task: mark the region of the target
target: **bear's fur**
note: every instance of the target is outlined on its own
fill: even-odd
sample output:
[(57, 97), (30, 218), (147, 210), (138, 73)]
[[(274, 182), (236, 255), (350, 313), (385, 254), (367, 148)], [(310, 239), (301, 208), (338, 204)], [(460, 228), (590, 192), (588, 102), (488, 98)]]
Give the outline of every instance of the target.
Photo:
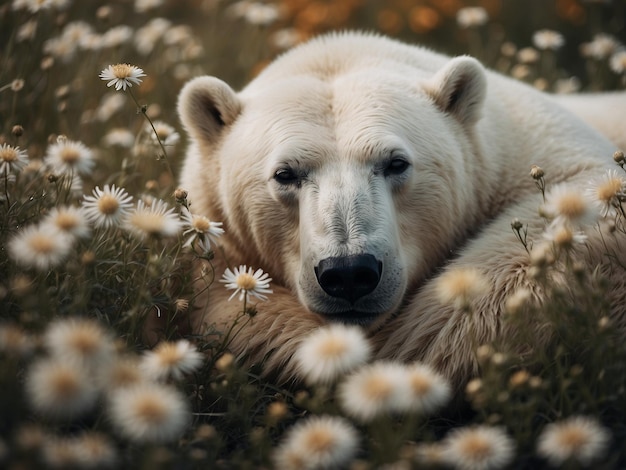
[[(546, 223), (536, 214), (543, 199), (528, 171), (534, 163), (544, 169), (549, 186), (565, 182), (582, 187), (615, 165), (611, 158), (618, 147), (557, 104), (552, 98), (518, 82), (486, 70), (472, 57), (450, 57), (374, 35), (347, 33), (322, 36), (285, 53), (238, 94), (218, 78), (202, 77), (189, 81), (179, 96), (179, 114), (191, 141), (180, 180), (191, 201), (191, 211), (224, 223), (225, 232), (213, 262), (215, 280), (195, 303), (195, 327), (202, 332), (208, 324), (227, 330), (243, 308), (217, 280), (226, 267), (244, 264), (267, 271), (273, 278), (270, 300), (256, 303), (256, 314), (229, 343), (232, 350), (289, 380), (294, 374), (291, 358), (298, 344), (313, 330), (333, 320), (363, 325), (375, 345), (375, 357), (428, 361), (459, 384), (478, 369), (472, 347), (511, 334), (501, 322), (507, 298), (523, 286), (537, 299), (543, 295), (529, 274), (529, 255), (510, 229), (513, 217), (528, 224), (529, 238), (540, 239)], [(490, 283), (489, 292), (476, 301), (473, 315), (438, 301), (437, 282), (442, 274), (459, 267), (478, 268)], [(621, 268), (604, 270), (613, 277), (612, 298), (616, 322), (625, 325), (626, 276)], [(583, 257), (593, 266), (602, 261), (606, 247), (591, 233)], [(536, 338), (539, 347), (547, 341), (548, 334), (538, 330)], [(617, 244), (617, 238), (610, 236), (603, 242)]]

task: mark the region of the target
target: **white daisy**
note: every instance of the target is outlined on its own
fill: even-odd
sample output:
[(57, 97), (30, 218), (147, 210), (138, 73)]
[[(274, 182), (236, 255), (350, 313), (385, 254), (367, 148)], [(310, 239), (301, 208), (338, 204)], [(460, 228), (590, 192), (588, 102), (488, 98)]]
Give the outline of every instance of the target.
[(132, 207), (132, 197), (122, 188), (118, 188), (114, 185), (105, 185), (103, 189), (96, 187), (91, 196), (84, 195), (83, 206), (85, 209), (85, 215), (98, 227), (107, 228), (120, 226), (125, 217), (129, 214)]
[(585, 226), (592, 224), (596, 221), (598, 214), (593, 208), (589, 202), (588, 198), (578, 188), (565, 184), (560, 184), (553, 187), (546, 195), (546, 201), (542, 208), (542, 213), (548, 217), (555, 220), (559, 220), (569, 224)]
[(543, 235), (546, 240), (553, 242), (555, 246), (566, 249), (572, 248), (575, 244), (584, 244), (588, 238), (582, 231), (573, 231), (567, 224), (556, 221), (549, 225)]
[(436, 285), (436, 292), (439, 299), (442, 304), (451, 304), (460, 309), (465, 309), (469, 308), (472, 302), (484, 295), (489, 291), (489, 283), (483, 274), (477, 269), (469, 267), (458, 267), (460, 268), (449, 269), (438, 278)]
[(512, 462), (515, 456), (515, 443), (502, 428), (483, 425), (469, 427), (459, 428), (453, 431), (444, 439), (443, 448), (443, 456), (445, 461), (454, 468), (462, 470), (479, 470), (500, 469)]
[(11, 146), (5, 143), (0, 146), (0, 177), (13, 171), (18, 172), (24, 168), (29, 162), (26, 151), (22, 150), (18, 147)]
[(114, 355), (114, 346), (110, 333), (94, 320), (83, 318), (67, 318), (53, 321), (48, 326), (43, 336), (43, 343), (52, 356), (68, 363), (76, 363), (91, 367), (97, 367), (108, 366)]
[(53, 208), (47, 216), (42, 220), (42, 224), (51, 228), (70, 235), (77, 238), (85, 238), (89, 236), (91, 231), (84, 209), (80, 207), (70, 206), (59, 206)]
[(176, 440), (182, 435), (190, 421), (190, 411), (185, 396), (173, 387), (148, 382), (129, 387), (119, 388), (109, 393), (108, 410), (108, 415), (115, 427), (121, 435), (131, 441), (139, 443), (161, 443)]
[(611, 70), (617, 74), (624, 74), (626, 71), (626, 50), (621, 50), (614, 53), (610, 58), (609, 62)]
[(158, 199), (153, 201), (148, 205), (143, 200), (139, 200), (135, 209), (129, 213), (125, 221), (125, 228), (130, 232), (142, 239), (150, 237), (171, 237), (177, 235), (180, 231), (182, 227), (182, 223), (180, 219), (173, 209), (169, 207), (165, 201)]
[(269, 287), (271, 279), (267, 273), (264, 273), (262, 269), (253, 270), (253, 268), (249, 268), (245, 265), (241, 265), (232, 271), (228, 267), (219, 281), (226, 284), (225, 288), (234, 290), (233, 294), (229, 297), (229, 301), (239, 293), (239, 300), (242, 301), (246, 295), (254, 296), (263, 301), (268, 300), (266, 295), (273, 292)]
[(403, 376), (407, 392), (402, 394), (398, 394), (398, 400), (394, 404), (395, 408), (400, 412), (417, 412), (425, 414), (430, 414), (436, 411), (449, 402), (452, 395), (452, 390), (450, 384), (442, 375), (438, 373), (429, 366), (421, 363), (415, 363), (404, 367), (405, 371)]
[(288, 470), (292, 469), (297, 470), (305, 468), (319, 469), (332, 468), (348, 468), (350, 462), (355, 456), (358, 450), (359, 440), (358, 435), (354, 427), (345, 419), (338, 417), (321, 415), (323, 416), (314, 416), (305, 420), (301, 420), (288, 430), (284, 439), (274, 451), (272, 456), (277, 468)]
[(201, 353), (197, 351), (196, 347), (186, 340), (180, 340), (175, 342), (161, 342), (151, 351), (145, 353), (141, 363), (141, 367), (148, 377), (158, 380), (171, 377), (175, 380), (181, 379), (183, 375), (197, 370), (203, 364), (203, 357)]
[(145, 132), (149, 135), (153, 142), (158, 145), (157, 136), (161, 143), (165, 146), (173, 146), (179, 142), (180, 138), (180, 134), (170, 125), (162, 121), (153, 121), (154, 129), (153, 131), (151, 124), (147, 124), (145, 128)]
[(76, 174), (85, 175), (90, 174), (95, 164), (94, 156), (92, 151), (80, 142), (67, 139), (63, 137), (59, 137), (56, 142), (48, 147), (46, 154), (44, 158), (44, 163), (56, 173), (63, 174)]
[(114, 128), (109, 131), (104, 137), (104, 141), (105, 145), (114, 147), (115, 146), (126, 148), (132, 148), (135, 142), (135, 136), (132, 132), (127, 129), (121, 128)]
[(190, 234), (189, 239), (185, 242), (184, 247), (191, 247), (195, 240), (200, 240), (205, 251), (209, 250), (211, 246), (211, 242), (215, 242), (217, 238), (224, 234), (221, 222), (215, 222), (204, 216), (196, 214), (192, 214), (184, 205), (181, 213), (184, 226), (183, 234), (184, 236)]
[(602, 177), (590, 182), (589, 187), (585, 193), (596, 205), (600, 211), (601, 217), (606, 217), (610, 214), (614, 213), (616, 209), (626, 197), (626, 181), (616, 170), (612, 169), (606, 172)]
[(475, 28), (486, 24), (489, 18), (487, 11), (481, 7), (465, 7), (458, 10), (456, 17), (458, 25), (462, 28)]
[[(118, 25), (111, 28), (104, 33), (101, 38), (103, 47), (110, 48), (115, 48), (123, 45), (129, 42), (133, 35), (134, 31), (130, 26), (124, 25)], [(102, 80), (107, 80), (102, 75), (101, 76)], [(135, 73), (134, 78), (138, 77)], [(119, 89), (116, 85), (116, 90), (120, 90)], [(121, 65), (127, 65), (126, 63)]]
[(604, 456), (611, 438), (611, 433), (594, 418), (582, 416), (574, 416), (558, 422), (548, 424), (543, 430), (538, 439), (537, 448), (538, 454), (547, 459), (553, 466), (559, 466), (569, 461), (574, 461), (586, 466), (596, 459)]
[(117, 91), (121, 90), (125, 91), (127, 87), (130, 88), (134, 84), (139, 84), (143, 81), (139, 78), (147, 76), (142, 69), (130, 64), (121, 63), (114, 65), (110, 65), (100, 73), (99, 77), (104, 81), (108, 81), (107, 86), (109, 87), (114, 86)]
[(73, 246), (74, 238), (64, 233), (57, 231), (50, 231), (48, 227), (41, 225), (32, 225), (20, 231), (10, 239), (7, 245), (8, 252), (15, 262), (24, 267), (33, 268), (43, 271), (61, 264), (68, 256)]
[(348, 415), (362, 422), (368, 422), (379, 416), (397, 412), (397, 402), (403, 403), (407, 401), (406, 395), (407, 391), (406, 382), (406, 370), (402, 364), (391, 362), (376, 362), (376, 363), (364, 366), (346, 378), (338, 387), (338, 396), (341, 407)]
[(53, 417), (75, 417), (92, 409), (96, 402), (99, 391), (86, 369), (73, 362), (69, 362), (56, 358), (45, 358), (32, 363), (26, 374), (25, 389), (27, 397), (33, 408), (37, 411)]
[(556, 31), (544, 29), (545, 30), (536, 31), (533, 35), (532, 39), (534, 46), (541, 50), (558, 50), (565, 44), (565, 40), (562, 34)]
[(371, 355), (371, 347), (362, 330), (358, 327), (334, 324), (327, 327), (318, 329), (302, 342), (295, 353), (295, 358), (299, 373), (308, 384), (332, 383), (340, 376), (367, 362)]

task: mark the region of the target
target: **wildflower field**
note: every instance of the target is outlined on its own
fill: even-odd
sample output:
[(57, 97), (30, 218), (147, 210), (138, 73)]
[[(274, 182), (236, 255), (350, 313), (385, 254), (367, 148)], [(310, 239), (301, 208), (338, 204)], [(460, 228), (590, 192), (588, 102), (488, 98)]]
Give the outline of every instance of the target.
[[(187, 80), (202, 74), (215, 75), (239, 89), (282, 51), (321, 32), (348, 29), (375, 31), (452, 54), (470, 53), (492, 68), (555, 94), (626, 89), (626, 0), (476, 0), (277, 0), (273, 1), (184, 0), (6, 0), (0, 4), (0, 467), (10, 469), (51, 468), (336, 468), (369, 469), (626, 468), (626, 349), (622, 335), (609, 317), (602, 274), (581, 268), (571, 247), (585, 242), (585, 233), (551, 230), (542, 244), (527, 237), (524, 221), (512, 220), (512, 231), (528, 250), (536, 277), (550, 301), (536, 306), (522, 290), (509, 300), (507, 320), (517, 328), (519, 344), (531, 343), (529, 325), (539, 316), (554, 336), (550, 349), (517, 356), (513, 344), (477, 344), (481, 373), (458, 392), (429, 365), (370, 361), (372, 348), (359, 328), (333, 324), (314, 333), (296, 353), (302, 380), (280, 385), (264, 377), (262, 363), (249, 368), (229, 351), (229, 343), (245, 322), (254, 321), (254, 304), (272, 301), (272, 274), (260, 267), (234, 266), (222, 273), (212, 269), (224, 227), (198, 213), (177, 181), (186, 143), (176, 112), (177, 94)], [(187, 314), (194, 304), (198, 276), (232, 290), (231, 302), (241, 304), (241, 315), (228, 330), (201, 337), (190, 330)], [(603, 222), (626, 242), (626, 159), (617, 151), (615, 167), (592, 187)], [(547, 202), (541, 217), (549, 218), (567, 196), (550, 186), (550, 175), (535, 167), (519, 178), (533, 178)], [(464, 293), (443, 291), (449, 302), (461, 302), (480, 286), (475, 273), (464, 272), (453, 283), (470, 276)], [(555, 279), (575, 288), (565, 291)]]

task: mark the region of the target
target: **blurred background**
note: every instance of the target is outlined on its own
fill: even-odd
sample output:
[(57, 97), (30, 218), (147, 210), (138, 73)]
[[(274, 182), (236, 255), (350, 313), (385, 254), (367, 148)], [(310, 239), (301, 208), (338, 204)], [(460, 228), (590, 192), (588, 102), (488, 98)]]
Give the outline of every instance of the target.
[(123, 162), (118, 152), (125, 147), (138, 156), (142, 151), (137, 138), (145, 123), (135, 115), (136, 105), (122, 93), (116, 93), (97, 77), (107, 65), (127, 62), (143, 69), (148, 77), (132, 91), (151, 117), (180, 129), (175, 110), (176, 96), (186, 80), (201, 74), (215, 75), (239, 90), (280, 52), (318, 34), (335, 30), (357, 29), (384, 34), (450, 54), (473, 54), (488, 66), (549, 91), (561, 93), (624, 88), (626, 0), (486, 0), (472, 1), (450, 0), (285, 0), (265, 1), (193, 0), (122, 0), (100, 1), (45, 0), (6, 0), (0, 7), (0, 45), (2, 65), (0, 69), (0, 143), (10, 140), (13, 127), (19, 123), (25, 130), (20, 144), (28, 148), (30, 159), (41, 157), (49, 140), (60, 133), (98, 147), (104, 180)]

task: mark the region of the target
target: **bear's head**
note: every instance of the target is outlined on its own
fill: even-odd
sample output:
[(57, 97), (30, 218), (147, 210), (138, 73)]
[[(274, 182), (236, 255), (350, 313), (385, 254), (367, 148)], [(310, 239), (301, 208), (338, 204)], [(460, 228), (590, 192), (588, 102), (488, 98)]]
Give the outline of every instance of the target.
[(484, 68), (472, 58), (459, 56), (432, 73), (408, 67), (351, 67), (330, 72), (311, 69), (266, 76), (262, 74), (238, 94), (225, 83), (213, 77), (199, 77), (186, 84), (179, 98), (179, 114), (192, 142), (181, 183), (189, 190), (193, 209), (225, 223), (224, 244), (230, 263), (255, 264), (269, 272), (275, 281), (292, 290), (309, 310), (331, 320), (375, 326), (399, 308), (409, 291), (417, 289), (426, 275), (444, 259), (475, 217), (475, 189), (467, 172), (480, 172), (474, 132), (486, 94), (486, 78)]

